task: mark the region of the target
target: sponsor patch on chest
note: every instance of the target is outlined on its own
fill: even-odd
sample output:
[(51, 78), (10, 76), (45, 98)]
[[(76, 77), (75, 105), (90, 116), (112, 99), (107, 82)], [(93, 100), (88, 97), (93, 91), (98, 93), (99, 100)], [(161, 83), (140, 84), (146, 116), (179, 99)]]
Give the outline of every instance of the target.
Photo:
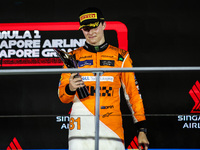
[(100, 66), (114, 66), (115, 65), (115, 61), (113, 60), (100, 60)]
[(78, 64), (79, 67), (82, 67), (86, 65), (93, 65), (93, 60), (86, 60), (82, 61), (79, 61)]
[[(101, 82), (104, 81), (113, 82), (114, 81), (114, 77), (112, 76), (100, 76), (100, 80)], [(82, 76), (82, 80), (85, 82), (86, 81), (96, 81), (96, 76)]]

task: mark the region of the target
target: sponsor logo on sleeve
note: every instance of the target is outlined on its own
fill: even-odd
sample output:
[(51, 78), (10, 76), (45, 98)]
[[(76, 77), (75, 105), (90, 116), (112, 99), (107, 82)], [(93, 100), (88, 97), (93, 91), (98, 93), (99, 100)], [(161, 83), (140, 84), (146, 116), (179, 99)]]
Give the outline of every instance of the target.
[(101, 106), (101, 109), (113, 109), (115, 107), (112, 105), (108, 106)]

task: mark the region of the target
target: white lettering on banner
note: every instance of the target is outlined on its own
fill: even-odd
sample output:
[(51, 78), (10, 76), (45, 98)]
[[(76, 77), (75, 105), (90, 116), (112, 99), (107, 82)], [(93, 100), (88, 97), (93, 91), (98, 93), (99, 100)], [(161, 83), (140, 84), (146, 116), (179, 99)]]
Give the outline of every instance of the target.
[(54, 57), (58, 57), (56, 53), (53, 49), (54, 48), (61, 48), (67, 52), (69, 52), (82, 46), (85, 44), (86, 39), (47, 39), (41, 40), (41, 38), (40, 31), (36, 30), (32, 31), (25, 30), (27, 31), (19, 31), (15, 30), (17, 31), (0, 31), (0, 58), (30, 58), (34, 57), (37, 58), (42, 57), (49, 58)]
[[(114, 77), (112, 76), (100, 76), (100, 81), (106, 81), (113, 82), (114, 81)], [(96, 81), (96, 77), (94, 76), (82, 76), (82, 80), (85, 82), (86, 81)]]
[(56, 122), (69, 122), (70, 118), (69, 116), (56, 116)]
[(185, 123), (183, 126), (183, 128), (195, 128), (200, 129), (200, 123)]
[(80, 40), (74, 39), (70, 39), (68, 44), (67, 42), (67, 39), (52, 39), (52, 41), (51, 41), (48, 39), (46, 39), (43, 44), (42, 47), (43, 48), (52, 48), (56, 47), (65, 48), (80, 47), (84, 45), (86, 40), (84, 39), (78, 39)]
[(40, 40), (17, 40), (19, 41), (15, 40), (10, 40), (7, 42), (6, 40), (2, 40), (0, 43), (0, 48), (12, 48), (16, 46), (16, 47), (21, 48), (40, 48)]
[(184, 122), (183, 127), (184, 130), (186, 128), (189, 129), (187, 128), (192, 129), (196, 129), (194, 128), (199, 129), (200, 129), (200, 116), (198, 115), (179, 115), (178, 118), (179, 123), (180, 122)]
[[(68, 116), (56, 116), (56, 122), (62, 122), (62, 124), (60, 128), (61, 129), (69, 129), (69, 125), (70, 117)], [(63, 124), (63, 122), (64, 122), (64, 123)]]
[(45, 57), (57, 57), (57, 56), (56, 52), (52, 49), (44, 49), (42, 52), (42, 56)]
[(23, 39), (27, 38), (31, 39), (32, 37), (30, 33), (30, 31), (25, 31), (24, 34)]
[(7, 43), (7, 42), (3, 40), (0, 44), (0, 48), (10, 48)]
[(42, 48), (47, 48), (45, 47), (51, 48), (52, 46), (50, 40), (46, 39), (48, 40), (45, 40), (43, 45)]
[(62, 47), (63, 43), (63, 40), (61, 39), (54, 39), (56, 40), (52, 40), (52, 47)]
[(69, 124), (66, 125), (64, 122), (61, 127), (61, 129), (69, 129)]
[(34, 37), (35, 39), (39, 38), (40, 40), (41, 37), (38, 30), (34, 30), (34, 35), (35, 33)]
[(0, 58), (12, 58), (10, 57), (15, 56), (19, 58), (24, 57), (24, 58), (39, 57), (39, 49), (28, 49), (20, 50), (22, 49), (17, 50), (11, 49), (7, 51), (3, 50), (0, 51)]
[(200, 121), (200, 116), (196, 115), (179, 115), (178, 117), (178, 121)]
[(32, 37), (30, 31), (26, 30), (23, 34), (20, 35), (19, 31), (4, 31), (0, 32), (0, 39), (26, 39), (27, 38), (31, 39)]

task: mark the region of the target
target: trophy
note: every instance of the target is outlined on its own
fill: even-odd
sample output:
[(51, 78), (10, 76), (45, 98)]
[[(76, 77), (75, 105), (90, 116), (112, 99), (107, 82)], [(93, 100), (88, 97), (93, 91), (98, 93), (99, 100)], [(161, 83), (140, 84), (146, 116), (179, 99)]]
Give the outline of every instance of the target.
[[(77, 63), (73, 56), (66, 52), (58, 48), (54, 48), (54, 49), (56, 52), (58, 56), (64, 63), (68, 68), (78, 68), (77, 65)], [(89, 96), (89, 94), (88, 90), (84, 84), (84, 87), (81, 87), (77, 89), (77, 92), (80, 99), (81, 99), (85, 98)], [(79, 73), (74, 77), (80, 76)]]

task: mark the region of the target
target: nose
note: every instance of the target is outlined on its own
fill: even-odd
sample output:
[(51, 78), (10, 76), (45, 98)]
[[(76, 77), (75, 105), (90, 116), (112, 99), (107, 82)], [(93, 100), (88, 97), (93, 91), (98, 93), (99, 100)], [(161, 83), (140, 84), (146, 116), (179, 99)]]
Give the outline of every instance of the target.
[(91, 28), (88, 30), (88, 34), (93, 34), (94, 30), (95, 29)]

